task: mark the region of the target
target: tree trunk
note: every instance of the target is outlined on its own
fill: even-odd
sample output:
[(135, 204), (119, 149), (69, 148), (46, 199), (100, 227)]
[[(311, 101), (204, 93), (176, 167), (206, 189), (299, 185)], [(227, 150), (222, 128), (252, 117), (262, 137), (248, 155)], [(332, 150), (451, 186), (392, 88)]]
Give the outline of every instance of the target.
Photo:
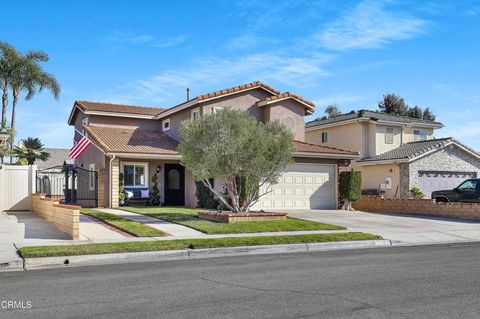
[(352, 206), (352, 202), (347, 199), (346, 199), (342, 207), (342, 210), (352, 211), (356, 211), (355, 210)]
[(2, 119), (0, 124), (1, 128), (6, 127), (7, 114), (8, 98), (8, 83), (5, 83), (3, 89), (2, 87), (3, 92), (2, 99)]
[(15, 126), (16, 110), (16, 106), (18, 101), (19, 91), (14, 89), (13, 91), (13, 95), (11, 121), (10, 140), (10, 164), (14, 163), (13, 162), (13, 158), (12, 153), (14, 145)]

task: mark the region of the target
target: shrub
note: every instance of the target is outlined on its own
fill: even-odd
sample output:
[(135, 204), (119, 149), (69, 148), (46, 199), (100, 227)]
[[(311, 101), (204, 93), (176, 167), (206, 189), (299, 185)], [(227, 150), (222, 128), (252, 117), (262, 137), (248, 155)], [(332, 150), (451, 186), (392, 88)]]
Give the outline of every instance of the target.
[[(196, 188), (197, 206), (201, 208), (214, 209), (216, 209), (218, 204), (217, 200), (215, 199), (214, 195), (201, 181), (197, 181), (196, 184)], [(213, 186), (213, 181), (212, 184)]]
[(119, 176), (119, 201), (123, 201), (126, 199), (125, 188), (124, 190), (123, 179), (123, 173), (120, 173)]
[(160, 200), (160, 193), (158, 187), (158, 174), (153, 174), (151, 181), (152, 181), (152, 200), (155, 202), (159, 202)]
[(361, 196), (361, 171), (351, 171), (347, 172), (340, 172), (340, 183), (339, 188), (340, 196), (342, 200), (355, 201), (359, 200)]
[(415, 199), (423, 199), (425, 196), (423, 192), (418, 188), (417, 187), (413, 187), (410, 191), (410, 195)]

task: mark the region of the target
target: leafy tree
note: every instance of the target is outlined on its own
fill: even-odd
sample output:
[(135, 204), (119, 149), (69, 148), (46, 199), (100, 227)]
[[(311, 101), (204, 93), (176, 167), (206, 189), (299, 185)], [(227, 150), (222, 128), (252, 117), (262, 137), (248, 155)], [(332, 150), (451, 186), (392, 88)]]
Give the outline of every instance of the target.
[(328, 105), (325, 109), (325, 113), (328, 117), (332, 117), (336, 116), (341, 115), (341, 112), (339, 108), (337, 103), (335, 103)]
[(158, 186), (158, 174), (156, 173), (154, 174), (153, 175), (151, 180), (152, 182), (152, 205), (159, 205), (160, 203), (160, 192)]
[(24, 54), (18, 51), (12, 46), (4, 42), (0, 43), (0, 51), (5, 53), (3, 55), (9, 58), (5, 60), (6, 69), (8, 69), (8, 74), (3, 81), (5, 83), (3, 95), (6, 95), (6, 100), (8, 100), (8, 88), (12, 89), (13, 100), (12, 105), (11, 123), (10, 148), (12, 151), (14, 143), (14, 137), (16, 114), (16, 110), (19, 97), (22, 92), (26, 93), (25, 99), (30, 100), (36, 93), (46, 89), (50, 91), (57, 100), (59, 98), (60, 90), (60, 86), (54, 76), (44, 71), (39, 63), (48, 61), (48, 55), (42, 51), (32, 50), (28, 51)]
[(434, 121), (436, 120), (436, 116), (432, 113), (428, 107), (423, 111), (422, 119), (423, 118), (425, 120), (430, 121)]
[[(292, 162), (292, 155), (294, 150), (293, 135), (286, 126), (277, 121), (269, 122), (265, 124), (260, 122), (243, 111), (228, 108), (223, 111), (215, 114), (207, 115), (195, 120), (183, 121), (180, 132), (180, 144), (178, 149), (183, 159), (183, 165), (193, 172), (197, 181), (201, 181), (215, 196), (224, 205), (233, 212), (238, 213), (248, 212), (251, 207), (263, 196), (269, 192), (271, 185), (277, 183), (282, 172), (288, 164)], [(210, 179), (224, 180), (226, 191), (230, 199), (228, 200), (223, 196), (222, 192), (214, 189)]]
[[(197, 206), (201, 208), (213, 209), (217, 208), (218, 202), (215, 198), (214, 194), (205, 186), (203, 182), (199, 181), (196, 181), (196, 198), (198, 199)], [(213, 185), (213, 179), (209, 182)]]
[(412, 118), (423, 119), (423, 112), (421, 108), (417, 106), (411, 108), (410, 109), (409, 107), (405, 115)]
[(378, 106), (381, 111), (386, 113), (404, 116), (408, 108), (403, 98), (392, 93), (393, 94), (387, 94), (383, 96), (383, 100), (378, 103)]
[(410, 194), (413, 199), (423, 199), (425, 196), (423, 192), (418, 188), (417, 187), (413, 187), (410, 191)]
[(39, 138), (28, 137), (27, 139), (22, 140), (19, 146), (15, 146), (12, 155), (18, 158), (18, 160), (26, 160), (29, 165), (33, 165), (37, 159), (45, 161), (50, 157), (49, 153), (44, 151), (44, 146), (41, 142)]
[(342, 209), (349, 210), (353, 210), (352, 205), (351, 207), (351, 202), (357, 201), (361, 196), (361, 185), (362, 181), (361, 176), (361, 171), (348, 171), (346, 172), (341, 172), (339, 176), (339, 189), (340, 197), (344, 202)]

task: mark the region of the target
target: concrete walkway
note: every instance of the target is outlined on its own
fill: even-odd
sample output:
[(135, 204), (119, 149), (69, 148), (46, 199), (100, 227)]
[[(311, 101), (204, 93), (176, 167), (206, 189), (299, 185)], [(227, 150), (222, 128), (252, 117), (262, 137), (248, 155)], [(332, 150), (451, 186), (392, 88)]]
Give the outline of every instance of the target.
[(337, 210), (300, 210), (296, 211), (289, 211), (289, 216), (299, 218), (320, 222), (335, 224), (347, 227), (351, 231), (356, 231), (376, 234), (392, 241), (392, 244), (427, 244), (453, 242), (480, 241), (480, 222), (451, 219), (427, 217), (411, 215), (397, 214), (378, 214), (356, 211), (352, 212)]
[(130, 220), (135, 221), (159, 230), (172, 236), (179, 237), (192, 237), (194, 238), (207, 236), (203, 233), (188, 227), (151, 217), (140, 214), (125, 211), (116, 209), (98, 208), (97, 210), (108, 213), (116, 215)]

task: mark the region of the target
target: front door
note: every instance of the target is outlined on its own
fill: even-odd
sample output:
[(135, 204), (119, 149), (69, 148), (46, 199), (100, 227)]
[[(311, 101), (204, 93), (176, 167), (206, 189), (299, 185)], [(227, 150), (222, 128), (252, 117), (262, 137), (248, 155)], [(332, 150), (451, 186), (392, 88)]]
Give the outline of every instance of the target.
[(164, 201), (166, 206), (185, 206), (185, 177), (184, 179), (185, 172), (184, 167), (178, 164), (165, 164), (165, 199)]

